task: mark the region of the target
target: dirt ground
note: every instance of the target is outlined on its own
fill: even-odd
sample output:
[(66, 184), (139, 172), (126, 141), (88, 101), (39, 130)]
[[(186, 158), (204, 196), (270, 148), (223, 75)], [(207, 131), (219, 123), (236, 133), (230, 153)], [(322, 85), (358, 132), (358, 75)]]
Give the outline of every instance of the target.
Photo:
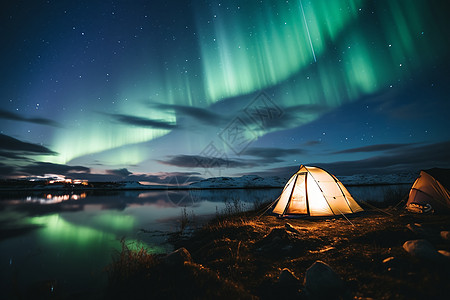
[[(274, 216), (258, 217), (249, 213), (218, 218), (196, 230), (190, 235), (176, 234), (170, 239), (176, 248), (185, 247), (193, 258), (180, 267), (166, 266), (157, 262), (147, 266), (148, 271), (139, 270), (139, 280), (133, 277), (134, 288), (146, 285), (145, 295), (193, 298), (225, 298), (271, 299), (289, 297), (308, 299), (314, 298), (305, 291), (303, 284), (306, 270), (316, 261), (324, 261), (344, 280), (344, 288), (332, 296), (337, 299), (443, 299), (447, 297), (450, 284), (450, 260), (443, 256), (438, 261), (413, 257), (402, 248), (407, 240), (427, 239), (436, 249), (450, 251), (450, 241), (443, 239), (439, 232), (450, 230), (450, 215), (417, 215), (401, 210), (385, 209), (386, 213), (379, 211), (368, 211), (348, 218), (312, 219), (280, 219)], [(297, 279), (287, 283), (278, 281), (283, 268), (288, 268)], [(130, 281), (113, 280), (113, 293), (119, 296), (121, 287), (129, 287)], [(407, 228), (408, 224), (420, 229), (415, 232)]]

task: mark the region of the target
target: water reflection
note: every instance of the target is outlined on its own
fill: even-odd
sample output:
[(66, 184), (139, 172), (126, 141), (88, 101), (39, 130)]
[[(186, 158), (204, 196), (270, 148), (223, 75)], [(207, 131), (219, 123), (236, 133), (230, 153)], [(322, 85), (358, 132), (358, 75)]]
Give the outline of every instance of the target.
[[(404, 196), (408, 194), (412, 184), (398, 184), (396, 185), (378, 185), (356, 186), (347, 186), (348, 190), (356, 200), (362, 202), (362, 203), (367, 202), (397, 201), (399, 202)], [(392, 197), (401, 197), (397, 200)]]
[[(149, 252), (158, 253), (170, 251), (170, 245), (166, 244), (167, 233), (178, 229), (180, 218), (184, 209), (197, 220), (205, 219), (225, 209), (227, 203), (238, 201), (243, 209), (251, 209), (260, 203), (274, 201), (279, 195), (282, 189), (232, 189), (230, 190), (187, 190), (123, 191), (88, 191), (80, 193), (36, 192), (0, 193), (0, 266), (1, 270), (0, 285), (1, 290), (8, 290), (13, 286), (22, 288), (39, 281), (64, 282), (66, 290), (77, 290), (101, 286), (105, 279), (104, 267), (110, 262), (112, 253), (120, 248), (122, 239), (134, 248), (145, 247)], [(381, 200), (391, 187), (348, 187), (349, 190), (357, 200)], [(407, 190), (409, 186), (400, 187)]]
[(239, 199), (245, 208), (252, 208), (255, 202), (274, 200), (279, 195), (280, 189), (268, 190), (236, 190), (170, 191), (166, 190), (150, 191), (88, 191), (80, 193), (36, 192), (0, 193), (0, 266), (1, 270), (0, 287), (3, 291), (9, 291), (13, 287), (23, 289), (37, 282), (47, 282), (58, 283), (69, 291), (98, 287), (104, 284), (106, 275), (102, 270), (110, 262), (113, 252), (120, 249), (122, 239), (133, 248), (145, 247), (149, 252), (158, 253), (170, 251), (172, 247), (166, 243), (167, 233), (178, 229), (182, 209), (187, 209), (190, 215), (195, 215), (197, 220), (211, 216), (223, 209), (227, 200)]
[(86, 198), (87, 194), (85, 193), (81, 193), (79, 194), (64, 194), (60, 195), (50, 194), (44, 194), (43, 197), (39, 197), (27, 196), (26, 201), (29, 202), (43, 204), (52, 204), (59, 203), (64, 201), (73, 200), (77, 200)]

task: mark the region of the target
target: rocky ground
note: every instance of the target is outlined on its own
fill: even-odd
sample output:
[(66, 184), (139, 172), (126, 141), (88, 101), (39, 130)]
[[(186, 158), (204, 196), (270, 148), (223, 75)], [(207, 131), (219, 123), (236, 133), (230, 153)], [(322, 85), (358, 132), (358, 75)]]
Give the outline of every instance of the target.
[(309, 219), (281, 219), (266, 215), (260, 217), (251, 213), (223, 216), (216, 219), (187, 235), (182, 232), (174, 235), (171, 240), (177, 250), (166, 256), (153, 256), (142, 251), (138, 253), (124, 249), (109, 269), (109, 285), (107, 297), (130, 297), (136, 299), (153, 297), (199, 299), (280, 299), (284, 298), (309, 299), (442, 299), (447, 298), (450, 285), (450, 215), (420, 215), (408, 213), (403, 210), (385, 209), (386, 213), (379, 210), (367, 211), (351, 218)]

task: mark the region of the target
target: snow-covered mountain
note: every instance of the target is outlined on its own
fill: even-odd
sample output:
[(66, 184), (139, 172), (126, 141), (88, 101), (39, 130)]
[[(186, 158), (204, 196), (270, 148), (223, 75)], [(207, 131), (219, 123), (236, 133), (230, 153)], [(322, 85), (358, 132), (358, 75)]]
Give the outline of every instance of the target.
[(389, 174), (380, 175), (368, 174), (359, 174), (348, 176), (339, 176), (338, 179), (345, 185), (360, 185), (393, 184), (412, 184), (415, 180), (417, 178), (418, 174), (414, 172), (407, 172), (409, 173)]
[[(189, 185), (190, 188), (252, 188), (275, 187), (284, 187), (289, 178), (282, 178), (277, 176), (265, 177), (264, 178), (256, 175), (246, 175), (239, 177), (218, 177), (206, 179)], [(403, 184), (405, 183), (412, 184), (417, 177), (417, 173), (402, 173), (400, 174), (377, 175), (367, 174), (360, 174), (348, 176), (339, 176), (338, 179), (345, 185), (366, 185), (389, 184)]]
[[(44, 182), (36, 182), (32, 183), (24, 181), (19, 181), (12, 183), (6, 182), (0, 185), (0, 190), (92, 190), (90, 189), (107, 190), (150, 190), (173, 189), (215, 189), (236, 188), (264, 188), (275, 187), (280, 188), (284, 187), (290, 177), (281, 177), (277, 176), (261, 177), (257, 175), (245, 175), (240, 177), (217, 177), (205, 179), (188, 185), (152, 185), (142, 184), (136, 181), (130, 181), (103, 183), (104, 182), (91, 183), (87, 186), (80, 185), (48, 184)], [(410, 172), (412, 173), (389, 174), (385, 175), (359, 174), (348, 176), (336, 176), (344, 185), (370, 185), (393, 184), (412, 184), (419, 174)]]
[(277, 176), (265, 177), (265, 178), (255, 175), (246, 175), (239, 177), (218, 177), (206, 179), (192, 184), (188, 187), (193, 188), (252, 188), (275, 187), (283, 187), (286, 182), (286, 178), (281, 178)]

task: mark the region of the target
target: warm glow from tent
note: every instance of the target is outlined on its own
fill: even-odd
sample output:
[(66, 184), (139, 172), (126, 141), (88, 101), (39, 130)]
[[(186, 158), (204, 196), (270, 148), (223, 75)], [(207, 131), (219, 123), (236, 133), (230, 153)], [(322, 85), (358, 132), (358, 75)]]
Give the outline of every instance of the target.
[(340, 181), (335, 177), (324, 170), (316, 167), (309, 167), (301, 166), (300, 170), (291, 177), (281, 195), (278, 202), (273, 211), (275, 214), (284, 215), (299, 215), (322, 216), (328, 216), (346, 214), (362, 211), (362, 209), (356, 202)]
[(330, 206), (328, 205), (326, 200), (315, 180), (309, 180), (308, 183), (308, 193), (310, 213), (311, 216), (324, 216), (333, 214), (334, 213), (330, 210)]

